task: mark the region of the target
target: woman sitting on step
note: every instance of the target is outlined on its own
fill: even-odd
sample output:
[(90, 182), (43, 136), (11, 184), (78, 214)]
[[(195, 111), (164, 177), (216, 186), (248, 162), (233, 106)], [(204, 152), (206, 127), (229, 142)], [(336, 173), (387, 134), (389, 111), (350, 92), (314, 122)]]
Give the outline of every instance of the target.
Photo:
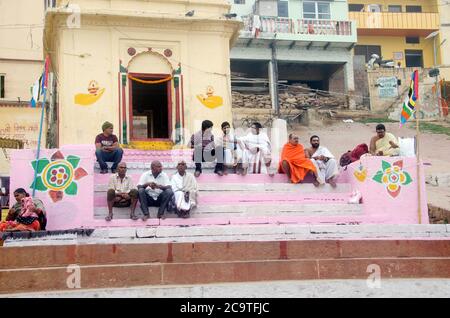
[(197, 182), (193, 174), (186, 172), (187, 166), (186, 161), (180, 161), (177, 166), (177, 173), (171, 177), (171, 182), (172, 190), (174, 194), (170, 202), (169, 201), (168, 211), (174, 212), (180, 217), (185, 218), (189, 218), (191, 209), (196, 206), (196, 204), (198, 189)]
[(31, 198), (27, 192), (23, 188), (19, 188), (14, 191), (14, 196), (17, 202), (10, 210), (4, 222), (0, 222), (0, 232), (11, 231), (36, 231), (45, 230), (47, 221), (46, 217), (46, 213), (42, 200)]

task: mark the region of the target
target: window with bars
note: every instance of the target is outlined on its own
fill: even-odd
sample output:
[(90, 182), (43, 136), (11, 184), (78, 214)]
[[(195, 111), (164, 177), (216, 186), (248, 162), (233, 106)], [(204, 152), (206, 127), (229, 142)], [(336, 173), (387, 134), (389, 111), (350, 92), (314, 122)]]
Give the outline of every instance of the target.
[(304, 19), (321, 19), (325, 20), (326, 19), (331, 19), (331, 14), (330, 3), (326, 2), (310, 1), (307, 1), (303, 2), (303, 15)]
[(234, 0), (234, 4), (245, 4), (245, 0)]
[(413, 6), (407, 5), (406, 8), (406, 12), (417, 13), (423, 12), (422, 11), (422, 7), (420, 6)]
[(354, 49), (354, 54), (357, 55), (361, 55), (365, 56), (366, 64), (371, 58), (372, 54), (376, 54), (381, 57), (381, 46), (377, 45), (356, 45)]
[(408, 36), (410, 37), (405, 37), (405, 39), (406, 43), (411, 44), (420, 44), (420, 37)]
[(363, 5), (365, 4), (349, 4), (349, 11), (352, 12), (360, 12), (364, 11), (365, 6)]
[(289, 17), (289, 14), (288, 1), (284, 0), (278, 0), (278, 17)]
[(56, 6), (56, 0), (44, 0), (45, 10), (47, 10), (47, 8), (55, 8)]
[(402, 6), (400, 5), (389, 5), (388, 8), (388, 12), (391, 12), (398, 13), (402, 12)]

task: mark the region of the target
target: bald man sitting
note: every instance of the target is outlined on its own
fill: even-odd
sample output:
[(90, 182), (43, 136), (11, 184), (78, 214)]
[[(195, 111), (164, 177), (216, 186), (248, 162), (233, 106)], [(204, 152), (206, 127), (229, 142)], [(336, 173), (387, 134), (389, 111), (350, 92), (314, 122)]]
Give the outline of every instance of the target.
[(130, 219), (137, 220), (138, 218), (135, 214), (135, 209), (137, 204), (138, 198), (138, 191), (135, 186), (131, 177), (126, 174), (127, 170), (127, 166), (125, 162), (121, 162), (118, 166), (118, 172), (110, 177), (110, 180), (108, 186), (107, 198), (108, 208), (108, 215), (105, 219), (110, 222), (113, 218), (113, 207), (122, 208), (127, 207), (131, 207)]
[(147, 171), (141, 176), (138, 184), (139, 200), (143, 214), (143, 221), (146, 221), (149, 217), (149, 211), (148, 207), (159, 207), (157, 217), (165, 219), (164, 215), (168, 204), (173, 195), (170, 180), (166, 173), (162, 172), (163, 168), (161, 162), (157, 161), (153, 161), (151, 165), (151, 171)]

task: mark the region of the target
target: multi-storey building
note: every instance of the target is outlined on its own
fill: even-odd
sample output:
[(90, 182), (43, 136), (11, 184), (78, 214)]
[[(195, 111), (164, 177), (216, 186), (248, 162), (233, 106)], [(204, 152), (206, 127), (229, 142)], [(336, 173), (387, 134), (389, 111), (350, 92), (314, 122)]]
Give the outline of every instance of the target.
[(423, 67), (428, 68), (439, 64), (439, 41), (438, 33), (440, 26), (439, 8), (444, 4), (436, 0), (397, 0), (393, 1), (381, 0), (375, 2), (371, 0), (349, 0), (350, 19), (357, 22), (358, 42), (355, 48), (355, 55), (364, 55), (367, 62), (372, 54), (377, 54), (387, 60), (393, 59), (397, 67)]
[(248, 78), (267, 78), (270, 82), (273, 108), (276, 108), (277, 99), (275, 97), (279, 80), (289, 84), (300, 83), (306, 84), (311, 88), (337, 92), (352, 93), (355, 86), (354, 82), (352, 50), (357, 40), (356, 25), (348, 17), (348, 1), (272, 0), (233, 0), (231, 10), (243, 19), (245, 25), (235, 46), (231, 52), (231, 73)]

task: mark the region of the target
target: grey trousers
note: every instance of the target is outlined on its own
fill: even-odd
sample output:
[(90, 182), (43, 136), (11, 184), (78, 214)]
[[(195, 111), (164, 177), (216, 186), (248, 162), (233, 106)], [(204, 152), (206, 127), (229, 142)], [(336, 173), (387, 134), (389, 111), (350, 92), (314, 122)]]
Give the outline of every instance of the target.
[(157, 199), (158, 200), (155, 200), (147, 194), (144, 188), (139, 188), (139, 200), (141, 208), (142, 211), (144, 215), (148, 216), (149, 214), (149, 207), (159, 207), (158, 212), (158, 216), (162, 216), (164, 213), (166, 209), (169, 202), (173, 195), (173, 191), (171, 189), (167, 189), (160, 194)]

